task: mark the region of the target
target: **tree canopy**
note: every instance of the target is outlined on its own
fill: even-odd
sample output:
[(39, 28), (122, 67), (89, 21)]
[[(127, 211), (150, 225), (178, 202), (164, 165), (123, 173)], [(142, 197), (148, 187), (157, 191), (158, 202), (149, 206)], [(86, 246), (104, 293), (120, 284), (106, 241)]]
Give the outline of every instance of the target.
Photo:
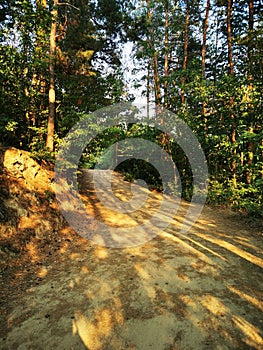
[[(1, 85), (0, 106), (0, 140), (2, 144), (30, 150), (35, 158), (53, 160), (62, 138), (83, 115), (120, 101), (132, 99), (132, 91), (140, 87), (146, 99), (164, 107), (178, 115), (191, 127), (201, 144), (206, 156), (210, 175), (208, 200), (213, 203), (230, 204), (247, 210), (251, 213), (262, 215), (263, 185), (263, 111), (262, 107), (263, 73), (262, 57), (263, 43), (262, 8), (259, 0), (234, 1), (226, 0), (198, 1), (180, 0), (124, 0), (73, 0), (65, 2), (57, 0), (3, 0), (0, 6), (0, 79)], [(188, 162), (179, 146), (172, 140), (149, 128), (131, 126), (128, 131), (117, 125), (114, 130), (98, 137), (86, 150), (82, 160), (84, 166), (94, 166), (99, 154), (111, 144), (125, 137), (143, 137), (158, 143), (169, 153), (176, 163), (183, 180), (183, 194), (188, 199), (191, 195), (191, 170)], [(133, 55), (129, 60), (135, 77), (138, 69), (144, 72), (142, 79), (134, 79), (135, 87), (127, 86), (122, 61), (123, 48), (126, 42), (133, 44)], [(136, 177), (141, 176), (139, 164), (131, 163), (120, 166), (120, 170)], [(158, 177), (152, 178), (153, 168), (145, 166), (146, 176), (153, 187), (161, 188)]]

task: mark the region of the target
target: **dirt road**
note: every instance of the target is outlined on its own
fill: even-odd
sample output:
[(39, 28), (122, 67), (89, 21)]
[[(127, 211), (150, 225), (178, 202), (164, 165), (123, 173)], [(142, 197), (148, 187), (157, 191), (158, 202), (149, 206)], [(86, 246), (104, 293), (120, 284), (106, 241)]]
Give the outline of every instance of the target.
[[(63, 350), (109, 350), (136, 349), (140, 350), (243, 349), (263, 349), (263, 282), (262, 278), (263, 258), (262, 232), (239, 221), (238, 215), (230, 211), (212, 209), (206, 206), (199, 219), (187, 234), (180, 233), (180, 227), (187, 208), (187, 203), (182, 202), (175, 218), (167, 229), (148, 242), (137, 247), (120, 249), (103, 247), (83, 239), (77, 250), (61, 249), (59, 257), (49, 265), (40, 265), (38, 271), (40, 283), (28, 289), (21, 299), (13, 299), (10, 313), (6, 317), (8, 331), (0, 340), (0, 348), (4, 350)], [(114, 220), (121, 223), (121, 217), (113, 219), (111, 212), (101, 208), (92, 188), (88, 188), (87, 177), (82, 178), (83, 189), (82, 195), (89, 211), (114, 226)], [(116, 190), (117, 195), (129, 197), (129, 185), (125, 183)], [(147, 216), (143, 211), (136, 215), (137, 220), (146, 220)], [(158, 194), (152, 194), (153, 208), (158, 200)]]

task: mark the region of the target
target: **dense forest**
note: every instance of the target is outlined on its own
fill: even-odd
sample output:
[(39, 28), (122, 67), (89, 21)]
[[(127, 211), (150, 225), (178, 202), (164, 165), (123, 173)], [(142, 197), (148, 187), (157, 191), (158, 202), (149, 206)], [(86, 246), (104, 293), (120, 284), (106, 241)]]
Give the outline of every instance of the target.
[[(3, 0), (0, 6), (0, 68), (1, 72), (0, 119), (0, 141), (3, 146), (12, 146), (30, 151), (36, 160), (54, 161), (60, 142), (74, 124), (84, 116), (103, 107), (122, 101), (132, 101), (134, 90), (140, 90), (147, 103), (152, 102), (169, 110), (186, 122), (196, 135), (206, 155), (209, 172), (209, 187), (208, 202), (223, 205), (227, 204), (246, 211), (251, 215), (263, 215), (263, 110), (262, 106), (263, 76), (262, 52), (263, 48), (263, 11), (259, 0), (205, 0), (156, 1), (124, 0), (35, 0)], [(192, 174), (187, 160), (177, 144), (156, 130), (139, 125), (132, 125), (128, 131), (117, 125), (88, 145), (82, 160), (83, 166), (93, 167), (99, 154), (111, 144), (126, 137), (142, 137), (158, 143), (171, 154), (180, 172), (184, 197), (190, 200)], [(141, 177), (140, 170), (144, 168), (146, 180), (154, 187), (159, 188), (158, 178), (151, 166), (143, 167), (134, 161), (119, 167), (121, 171), (128, 172), (130, 177)], [(126, 45), (133, 48), (130, 63), (133, 79), (127, 80), (126, 69), (121, 62)]]

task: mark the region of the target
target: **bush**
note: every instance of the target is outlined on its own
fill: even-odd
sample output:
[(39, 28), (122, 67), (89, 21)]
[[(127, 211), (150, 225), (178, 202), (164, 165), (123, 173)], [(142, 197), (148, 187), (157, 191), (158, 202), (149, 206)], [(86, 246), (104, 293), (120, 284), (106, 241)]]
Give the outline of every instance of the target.
[(233, 181), (229, 181), (221, 182), (214, 180), (210, 180), (207, 201), (208, 203), (218, 205), (230, 205), (232, 208), (242, 210), (246, 212), (249, 215), (257, 217), (263, 217), (263, 195), (262, 186), (259, 185), (259, 182), (250, 185), (239, 182), (235, 188)]

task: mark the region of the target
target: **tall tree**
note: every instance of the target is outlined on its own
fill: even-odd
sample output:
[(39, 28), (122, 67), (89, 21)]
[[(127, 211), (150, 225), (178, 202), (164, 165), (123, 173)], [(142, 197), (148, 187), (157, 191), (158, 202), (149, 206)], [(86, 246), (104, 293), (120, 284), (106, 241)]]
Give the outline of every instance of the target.
[(249, 78), (250, 88), (251, 90), (253, 87), (253, 63), (254, 37), (254, 0), (248, 0), (249, 14), (248, 33), (249, 38), (248, 39), (248, 74)]
[(185, 79), (184, 75), (187, 68), (188, 55), (189, 37), (189, 29), (190, 17), (189, 0), (185, 0), (186, 11), (185, 16), (185, 22), (184, 35), (183, 54), (183, 62), (182, 66), (183, 74), (181, 81), (182, 86), (181, 91), (181, 97), (182, 105), (186, 104), (185, 103), (185, 93), (184, 89)]
[[(249, 19), (248, 22), (248, 70), (247, 74), (248, 74), (249, 89), (250, 95), (252, 95), (253, 87), (253, 65), (254, 37), (253, 39), (254, 33), (254, 0), (248, 0)], [(248, 104), (248, 114), (250, 118), (250, 124), (248, 127), (248, 133), (250, 136), (248, 140), (247, 153), (247, 166), (245, 172), (245, 180), (247, 184), (251, 184), (251, 169), (253, 161), (253, 141), (252, 141), (254, 129), (253, 121), (251, 119), (253, 112), (253, 107), (251, 101)], [(248, 97), (251, 99), (251, 96)]]
[(56, 103), (55, 77), (56, 48), (56, 37), (57, 31), (58, 9), (58, 0), (54, 0), (53, 7), (51, 12), (52, 18), (50, 33), (49, 70), (49, 110), (48, 114), (47, 133), (46, 146), (52, 153), (54, 150), (54, 137), (55, 125)]
[(234, 76), (233, 53), (232, 46), (232, 22), (231, 24), (232, 18), (232, 10), (233, 0), (227, 0), (227, 38), (228, 56), (228, 68), (229, 76), (232, 77)]
[(206, 55), (207, 37), (207, 33), (209, 21), (210, 1), (211, 0), (207, 0), (206, 7), (204, 23), (203, 28), (203, 38), (201, 55), (202, 63), (201, 61), (202, 67), (202, 88), (203, 92), (202, 93), (203, 97), (202, 102), (202, 112), (204, 124), (204, 131), (206, 138), (207, 136), (207, 127), (206, 122), (207, 124), (206, 115), (206, 104), (207, 106), (205, 99), (205, 91), (206, 69)]
[(161, 101), (161, 92), (160, 81), (158, 63), (158, 53), (156, 49), (155, 42), (154, 28), (153, 26), (152, 15), (151, 2), (150, 0), (146, 0), (147, 14), (147, 26), (149, 34), (148, 37), (149, 45), (151, 53), (152, 58), (152, 62), (153, 68), (152, 66), (153, 74), (154, 87), (155, 101), (156, 105), (160, 105)]
[[(234, 74), (233, 54), (232, 43), (232, 10), (233, 0), (227, 0), (227, 35), (228, 57), (228, 68), (229, 76), (231, 80), (232, 85)], [(233, 110), (234, 106), (234, 102), (233, 91), (231, 94), (229, 103), (231, 123), (231, 139), (233, 151), (233, 157), (231, 167), (232, 177), (234, 186), (236, 187), (236, 132), (236, 123), (235, 116)]]
[(168, 88), (169, 68), (169, 1), (167, 0), (165, 0), (165, 30), (164, 49), (164, 107), (167, 108), (168, 108)]

